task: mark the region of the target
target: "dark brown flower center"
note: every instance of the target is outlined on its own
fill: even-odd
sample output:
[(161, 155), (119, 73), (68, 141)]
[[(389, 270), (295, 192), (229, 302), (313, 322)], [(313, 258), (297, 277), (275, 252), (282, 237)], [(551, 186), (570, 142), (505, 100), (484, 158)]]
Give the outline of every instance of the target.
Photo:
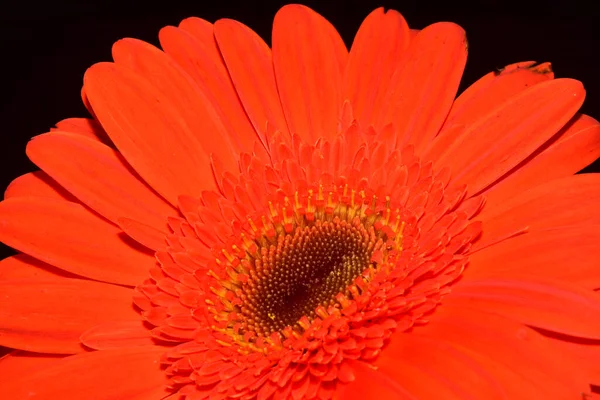
[(352, 224), (345, 221), (336, 220), (329, 222), (317, 222), (314, 226), (299, 227), (291, 234), (279, 235), (276, 244), (261, 248), (259, 257), (254, 260), (254, 269), (251, 278), (242, 290), (242, 313), (249, 320), (248, 327), (259, 335), (266, 336), (275, 331), (279, 331), (288, 326), (294, 326), (302, 316), (313, 317), (318, 306), (334, 305), (336, 294), (344, 293), (353, 280), (371, 265), (371, 254), (378, 239), (373, 228), (367, 229), (361, 224)]
[(404, 223), (397, 209), (391, 209), (390, 199), (355, 191), (343, 185), (326, 192), (323, 187), (308, 190), (304, 196), (295, 192), (293, 199), (285, 197), (280, 204), (269, 203), (269, 214), (249, 218), (247, 228), (239, 234), (239, 241), (225, 248), (217, 260), (217, 270), (208, 272), (214, 280), (210, 289), (217, 297), (208, 300), (208, 311), (214, 315), (215, 324), (210, 328), (226, 335), (250, 351), (263, 351), (292, 336), (299, 337), (316, 321), (324, 321), (331, 312), (338, 313), (365, 290), (366, 286), (378, 272), (392, 270), (402, 250)]

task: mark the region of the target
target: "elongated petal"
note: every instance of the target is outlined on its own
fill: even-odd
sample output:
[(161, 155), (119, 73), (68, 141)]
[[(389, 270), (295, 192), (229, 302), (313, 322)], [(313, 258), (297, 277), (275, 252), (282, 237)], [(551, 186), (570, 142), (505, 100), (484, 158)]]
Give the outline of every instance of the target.
[(480, 241), (474, 247), (481, 248), (508, 237), (513, 232), (525, 229), (529, 232), (533, 232), (545, 229), (579, 225), (594, 225), (600, 224), (600, 211), (597, 206), (600, 199), (600, 175), (594, 174), (582, 174), (555, 180), (531, 189), (513, 196), (502, 203), (488, 204), (478, 217), (485, 221), (485, 229)]
[(78, 279), (58, 278), (37, 279), (1, 281), (0, 314), (0, 345), (36, 352), (67, 354), (84, 351), (79, 339), (81, 334), (92, 327), (106, 322), (136, 320), (140, 318), (132, 304), (132, 290), (104, 283)]
[(125, 218), (119, 218), (118, 223), (120, 228), (128, 235), (139, 243), (152, 250), (160, 250), (166, 248), (166, 237), (163, 231), (158, 230), (152, 227), (131, 219)]
[(163, 95), (165, 100), (176, 107), (191, 132), (195, 133), (190, 146), (198, 143), (203, 151), (208, 155), (215, 154), (224, 164), (228, 170), (233, 171), (237, 170), (237, 155), (239, 151), (239, 144), (236, 133), (231, 130), (227, 130), (224, 124), (225, 117), (213, 103), (211, 97), (207, 95), (204, 88), (197, 85), (171, 58), (154, 46), (136, 39), (122, 39), (113, 45), (112, 54), (116, 64), (129, 67), (153, 85)]
[(533, 330), (511, 319), (493, 314), (494, 309), (485, 310), (457, 307), (452, 303), (440, 307), (431, 317), (429, 323), (419, 328), (416, 334), (429, 336), (435, 340), (447, 341), (466, 352), (470, 356), (486, 367), (486, 371), (501, 383), (508, 399), (550, 398), (555, 399), (570, 398), (573, 394), (587, 391), (589, 383), (585, 374), (577, 367), (576, 360), (554, 347), (550, 341)]
[(374, 111), (383, 106), (383, 98), (390, 83), (393, 74), (402, 57), (406, 55), (410, 39), (410, 35), (408, 25), (401, 14), (393, 10), (384, 11), (383, 6), (373, 11), (362, 23), (354, 39), (348, 60), (343, 82), (343, 100), (350, 100), (354, 116), (362, 126), (369, 126), (373, 122), (371, 117)]
[(366, 363), (360, 362), (352, 362), (351, 366), (356, 379), (348, 384), (337, 388), (334, 398), (336, 400), (359, 400), (371, 398), (385, 400), (418, 400), (418, 398), (409, 393), (406, 388), (402, 387), (394, 378), (387, 375), (381, 371), (376, 370)]
[(508, 277), (497, 276), (459, 282), (453, 288), (452, 294), (444, 301), (446, 306), (458, 305), (471, 307), (483, 310), (489, 310), (496, 314), (505, 316), (525, 324), (552, 331), (585, 338), (600, 339), (600, 320), (596, 317), (600, 311), (600, 294), (557, 279), (530, 276), (525, 270), (520, 275), (512, 274)]
[(374, 363), (381, 372), (388, 375), (417, 398), (421, 399), (440, 398), (451, 400), (474, 399), (507, 399), (499, 383), (486, 370), (486, 366), (479, 363), (459, 348), (453, 346), (440, 338), (431, 339), (414, 333), (396, 335)]
[(102, 281), (135, 286), (147, 278), (149, 268), (155, 264), (153, 256), (132, 246), (119, 228), (110, 224), (95, 216), (78, 204), (42, 198), (13, 198), (0, 203), (0, 240), (10, 246), (50, 264), (75, 274)]
[(108, 136), (100, 124), (93, 119), (85, 118), (68, 118), (57, 123), (55, 128), (50, 131), (59, 130), (57, 131), (76, 133), (93, 140), (99, 141), (109, 146), (112, 144)]
[(84, 203), (112, 222), (117, 223), (118, 218), (125, 217), (138, 220), (157, 229), (167, 230), (166, 223), (167, 216), (178, 216), (177, 211), (148, 187), (126, 163), (118, 152), (100, 143), (81, 136), (57, 131), (36, 137), (28, 143), (27, 152), (29, 158), (64, 187), (76, 196)]
[(484, 189), (534, 152), (562, 128), (576, 112), (584, 100), (585, 92), (580, 82), (569, 79), (558, 79), (538, 84), (522, 92), (472, 124), (437, 161), (438, 167), (449, 166), (453, 172), (453, 182), (458, 185), (467, 183), (470, 193), (474, 194)]
[(435, 163), (454, 141), (473, 123), (495, 109), (500, 104), (521, 92), (534, 85), (554, 78), (549, 63), (538, 65), (533, 62), (523, 62), (506, 66), (501, 72), (491, 72), (480, 79), (468, 88), (456, 99), (440, 132), (431, 143), (423, 156)]
[(600, 157), (600, 124), (594, 119), (586, 115), (578, 115), (564, 127), (558, 135), (550, 142), (534, 153), (508, 173), (500, 182), (495, 184), (485, 192), (489, 204), (500, 204), (511, 198), (515, 192), (525, 188), (530, 188), (560, 178), (566, 177), (574, 174)]
[(62, 277), (67, 278), (73, 278), (77, 276), (50, 265), (25, 254), (17, 254), (17, 255), (6, 258), (0, 261), (0, 281), (6, 280), (23, 279), (35, 279), (58, 278)]
[(220, 50), (238, 95), (256, 131), (264, 144), (268, 146), (268, 139), (266, 135), (267, 124), (272, 127), (274, 131), (278, 130), (287, 136), (288, 128), (279, 96), (273, 68), (273, 61), (271, 51), (268, 46), (256, 33), (246, 26), (236, 21), (227, 19), (221, 19), (215, 23), (214, 33)]
[(492, 232), (496, 230), (501, 218), (510, 219), (507, 223), (516, 225), (525, 223), (529, 226), (535, 225), (538, 229), (575, 224), (584, 222), (583, 214), (587, 212), (590, 217), (588, 223), (596, 223), (594, 204), (600, 196), (600, 174), (582, 174), (580, 175), (571, 175), (560, 179), (556, 179), (541, 185), (529, 188), (515, 195), (501, 203), (495, 203), (486, 206), (479, 215), (481, 219), (486, 221), (486, 228)]
[(2, 387), (3, 382), (7, 381), (7, 377), (11, 375), (15, 377), (33, 373), (36, 371), (56, 365), (64, 357), (63, 355), (45, 354), (35, 353), (18, 350), (15, 350), (0, 358), (0, 374), (3, 378), (0, 382), (0, 387)]
[(205, 40), (195, 38), (192, 34), (182, 29), (170, 26), (162, 29), (159, 34), (160, 43), (165, 52), (174, 59), (185, 72), (193, 79), (224, 117), (223, 122), (229, 132), (229, 136), (238, 141), (240, 151), (252, 153), (255, 142), (260, 139), (250, 122), (238, 97), (214, 38), (211, 24), (210, 36)]
[(104, 350), (118, 348), (123, 348), (141, 346), (146, 346), (155, 344), (151, 336), (151, 327), (146, 326), (141, 319), (135, 320), (114, 322), (110, 322), (95, 326), (82, 333), (80, 340), (84, 345), (97, 350)]
[[(84, 77), (84, 84), (91, 103), (101, 123), (121, 153), (146, 182), (173, 205), (177, 205), (177, 196), (186, 194), (199, 197), (203, 190), (216, 188), (210, 167), (210, 160), (199, 144), (198, 133), (191, 130), (176, 104), (172, 103), (171, 98), (125, 67), (107, 63), (101, 63), (89, 68)], [(199, 131), (204, 135), (215, 135), (210, 131)]]
[(37, 172), (28, 173), (21, 176), (12, 181), (6, 190), (4, 196), (5, 199), (16, 197), (38, 197), (59, 199), (69, 201), (77, 201), (76, 198), (43, 171), (35, 171)]
[(553, 278), (581, 286), (591, 290), (600, 288), (600, 241), (600, 224), (583, 226), (574, 226), (557, 229), (530, 232), (510, 239), (476, 252), (470, 256), (470, 265), (464, 273), (463, 281), (479, 279), (486, 276), (504, 276), (509, 277), (513, 274), (527, 273), (533, 276), (543, 276)]
[(166, 375), (160, 368), (159, 359), (163, 351), (160, 347), (144, 347), (107, 351), (98, 351), (77, 355), (63, 359), (56, 365), (34, 373), (17, 376), (5, 376), (7, 384), (0, 386), (0, 398), (4, 398), (16, 400), (39, 400), (56, 399), (71, 400), (89, 398), (96, 400), (141, 400), (160, 399), (168, 394), (163, 388), (166, 384)]
[(570, 337), (562, 335), (557, 336), (551, 336), (553, 346), (559, 351), (569, 355), (577, 360), (578, 368), (586, 372), (588, 376), (588, 381), (595, 385), (600, 384), (600, 364), (597, 362), (600, 357), (600, 341), (583, 341)]
[(297, 134), (309, 142), (314, 142), (319, 138), (333, 138), (337, 133), (337, 128), (342, 102), (342, 75), (347, 61), (348, 53), (341, 38), (333, 26), (321, 16), (305, 6), (297, 5), (287, 5), (280, 9), (275, 17), (273, 25), (273, 60), (278, 89), (289, 129), (292, 134)]
[(396, 133), (396, 145), (413, 144), (418, 153), (438, 132), (451, 107), (458, 88), (467, 57), (467, 44), (464, 30), (454, 23), (438, 23), (427, 27), (419, 32), (410, 46), (407, 54), (394, 73), (382, 106), (375, 116), (376, 127), (380, 128), (392, 122)]
[(490, 107), (494, 107), (494, 103), (506, 101), (511, 97), (531, 86), (555, 78), (550, 63), (538, 64), (532, 60), (508, 65), (500, 70), (488, 73), (467, 88), (454, 102), (447, 119), (444, 123), (443, 130), (460, 121), (467, 121), (470, 116), (485, 115)]

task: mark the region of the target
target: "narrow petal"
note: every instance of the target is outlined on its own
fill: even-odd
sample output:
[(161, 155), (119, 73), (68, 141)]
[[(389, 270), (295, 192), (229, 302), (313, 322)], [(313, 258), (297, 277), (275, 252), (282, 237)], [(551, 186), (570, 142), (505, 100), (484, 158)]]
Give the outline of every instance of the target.
[(388, 375), (417, 398), (424, 399), (436, 398), (452, 400), (475, 399), (507, 399), (500, 385), (488, 372), (485, 365), (481, 365), (465, 352), (439, 338), (433, 339), (425, 337), (412, 333), (395, 335), (374, 364), (381, 372)]
[(396, 67), (406, 52), (410, 39), (409, 27), (402, 15), (396, 11), (392, 10), (384, 11), (383, 6), (372, 12), (362, 23), (355, 37), (353, 42), (343, 80), (343, 100), (350, 100), (354, 116), (363, 127), (373, 124), (372, 117), (373, 112), (383, 106), (382, 101)]
[(10, 246), (50, 264), (75, 274), (102, 281), (127, 285), (135, 285), (147, 278), (149, 268), (156, 264), (153, 256), (134, 247), (119, 228), (95, 216), (80, 205), (56, 200), (36, 198), (13, 198), (0, 203), (0, 240)]
[(61, 355), (44, 354), (28, 352), (19, 350), (15, 350), (0, 359), (0, 374), (3, 378), (0, 382), (0, 389), (4, 382), (9, 382), (24, 375), (33, 373), (38, 370), (51, 367), (57, 364), (65, 356)]
[(509, 277), (515, 274), (527, 273), (533, 276), (539, 276), (552, 278), (580, 286), (592, 290), (600, 287), (600, 228), (600, 224), (581, 226), (573, 226), (556, 229), (536, 231), (514, 237), (476, 252), (470, 256), (470, 263), (463, 275), (462, 281), (469, 281), (492, 275)]
[(228, 130), (224, 125), (225, 117), (213, 103), (211, 97), (207, 95), (204, 88), (197, 85), (195, 81), (178, 66), (174, 60), (159, 49), (145, 42), (134, 39), (122, 39), (113, 45), (112, 54), (116, 64), (130, 68), (154, 86), (162, 95), (166, 101), (175, 106), (191, 132), (196, 133), (190, 146), (198, 143), (208, 156), (215, 154), (231, 172), (237, 170), (237, 158), (240, 148), (236, 133), (232, 129)]
[(273, 25), (273, 60), (279, 93), (290, 132), (298, 135), (310, 143), (321, 137), (329, 139), (337, 135), (337, 126), (342, 104), (342, 75), (349, 55), (341, 38), (333, 26), (321, 16), (307, 7), (299, 5), (287, 5), (280, 9), (275, 17)]
[(17, 254), (17, 255), (6, 258), (0, 261), (0, 281), (19, 279), (44, 279), (48, 278), (52, 279), (61, 278), (73, 278), (77, 276), (50, 265), (25, 254)]
[(206, 95), (214, 106), (218, 108), (224, 117), (223, 122), (229, 132), (229, 136), (239, 141), (240, 152), (252, 153), (255, 143), (259, 138), (248, 117), (239, 99), (217, 46), (211, 27), (209, 36), (204, 40), (195, 37), (190, 33), (182, 29), (170, 26), (162, 29), (159, 34), (160, 43), (165, 52), (175, 60), (196, 83)]
[(119, 218), (118, 223), (119, 227), (128, 235), (139, 243), (152, 250), (160, 250), (166, 248), (166, 237), (163, 231), (158, 230), (152, 227), (131, 219), (125, 218)]
[(505, 316), (525, 324), (552, 331), (582, 338), (600, 339), (600, 321), (597, 317), (600, 312), (600, 294), (570, 283), (555, 279), (530, 276), (525, 270), (519, 275), (513, 274), (509, 277), (504, 277), (500, 275), (473, 280), (462, 281), (453, 286), (452, 294), (445, 299), (446, 306), (455, 305), (472, 307), (481, 310), (488, 310), (496, 314)]
[(105, 350), (117, 348), (122, 348), (154, 345), (155, 343), (151, 335), (151, 328), (147, 327), (141, 319), (128, 321), (110, 322), (95, 326), (87, 330), (81, 335), (80, 340), (84, 345), (97, 350)]
[(355, 376), (355, 380), (346, 385), (338, 386), (334, 396), (334, 400), (361, 400), (366, 399), (397, 400), (418, 400), (418, 397), (412, 395), (393, 378), (363, 362), (352, 362), (351, 365)]
[(99, 63), (88, 69), (84, 77), (85, 88), (99, 120), (119, 150), (128, 162), (146, 182), (173, 205), (177, 205), (177, 197), (184, 194), (199, 197), (203, 190), (216, 189), (210, 166), (210, 160), (199, 143), (198, 132), (209, 132), (214, 135), (213, 131), (192, 131), (177, 105), (169, 97), (127, 68), (109, 63)]
[(468, 121), (470, 115), (479, 115), (487, 113), (486, 109), (495, 104), (498, 100), (502, 102), (531, 86), (544, 81), (553, 79), (554, 75), (550, 63), (546, 63), (538, 64), (533, 61), (525, 61), (508, 65), (497, 71), (491, 72), (485, 75), (470, 86), (455, 100), (447, 119), (444, 124), (444, 128), (458, 121)]
[(394, 73), (380, 110), (374, 117), (378, 129), (392, 122), (396, 133), (396, 142), (392, 146), (411, 144), (415, 145), (416, 152), (420, 153), (424, 145), (429, 143), (438, 132), (450, 110), (457, 91), (467, 58), (467, 44), (464, 30), (455, 23), (438, 23), (427, 27), (419, 32), (410, 46), (407, 54)]
[(480, 79), (468, 88), (456, 99), (440, 132), (434, 139), (426, 151), (424, 157), (431, 160), (435, 163), (449, 147), (466, 129), (470, 125), (492, 111), (500, 104), (508, 100), (519, 93), (536, 84), (553, 79), (553, 75), (549, 63), (539, 65), (534, 62), (521, 62), (523, 63), (512, 64), (504, 68), (499, 72), (491, 72)]
[(237, 21), (226, 19), (221, 19), (215, 23), (214, 32), (217, 43), (238, 95), (256, 131), (260, 135), (262, 143), (268, 145), (267, 124), (275, 131), (279, 131), (288, 136), (288, 128), (279, 96), (273, 68), (273, 62), (271, 50), (265, 42), (251, 29)]
[(119, 153), (103, 144), (78, 135), (57, 131), (38, 136), (29, 142), (26, 155), (39, 167), (88, 206), (112, 222), (117, 223), (118, 218), (125, 217), (138, 220), (157, 229), (167, 230), (166, 222), (167, 216), (178, 216), (177, 211), (148, 187), (129, 166)]
[(584, 370), (588, 375), (588, 381), (593, 384), (598, 385), (600, 384), (600, 363), (598, 363), (598, 359), (600, 359), (600, 341), (583, 341), (570, 337), (562, 335), (555, 336), (551, 336), (553, 346), (559, 351), (568, 354), (576, 359), (579, 369)]
[(166, 375), (160, 368), (159, 359), (164, 350), (152, 346), (106, 351), (99, 351), (76, 355), (63, 359), (56, 365), (34, 373), (16, 376), (5, 385), (0, 386), (0, 397), (15, 400), (39, 400), (54, 399), (71, 400), (89, 398), (96, 400), (119, 400), (126, 399), (131, 400), (152, 399), (151, 392), (157, 400), (168, 395), (164, 388), (166, 384)]
[(453, 181), (456, 185), (467, 184), (471, 194), (478, 193), (525, 159), (559, 131), (579, 109), (585, 97), (585, 92), (580, 82), (570, 79), (558, 79), (538, 84), (520, 93), (477, 121), (473, 121), (469, 127), (448, 149), (437, 161), (438, 168), (449, 166), (453, 173)]
[(60, 199), (63, 200), (77, 202), (76, 198), (43, 171), (36, 171), (34, 172), (25, 174), (13, 180), (5, 191), (4, 198), (7, 199), (17, 197), (36, 197)]
[[(470, 356), (486, 367), (486, 371), (501, 383), (508, 399), (521, 399), (525, 400), (534, 398), (561, 399), (571, 398), (574, 393), (580, 393), (588, 390), (589, 381), (583, 372), (577, 368), (576, 360), (564, 353), (556, 350), (550, 341), (532, 329), (508, 318), (493, 314), (493, 309), (483, 311), (474, 309), (459, 307), (449, 303), (442, 306), (431, 316), (428, 324), (418, 328), (417, 334), (448, 342), (466, 352)], [(565, 369), (571, 373), (565, 374)]]
[(572, 175), (579, 171), (596, 160), (600, 155), (600, 124), (594, 119), (586, 115), (578, 115), (564, 127), (557, 136), (506, 174), (503, 179), (484, 192), (489, 204), (500, 204), (511, 198), (515, 193), (525, 187), (530, 188), (560, 178)]
[(600, 201), (600, 174), (582, 174), (555, 180), (515, 195), (501, 203), (495, 202), (486, 206), (478, 217), (485, 222), (485, 227), (482, 237), (474, 248), (481, 248), (508, 237), (513, 232), (525, 229), (529, 232), (552, 228), (560, 228), (568, 226), (600, 224), (600, 211), (597, 206)]
[(132, 293), (130, 289), (104, 283), (78, 279), (54, 278), (4, 281), (0, 281), (0, 310), (0, 344), (8, 347), (37, 352), (67, 354), (84, 351), (79, 339), (81, 334), (96, 325), (112, 321), (125, 321), (140, 319), (132, 304)]
[(93, 116), (94, 120), (98, 121), (97, 120), (97, 117), (93, 109), (86, 92), (85, 85), (84, 85), (81, 90), (81, 96), (82, 102), (84, 105), (87, 111)]
[(110, 139), (100, 124), (93, 119), (85, 118), (68, 118), (57, 123), (55, 128), (51, 129), (51, 131), (57, 130), (67, 132), (76, 133), (86, 137), (103, 143), (110, 146), (111, 144)]

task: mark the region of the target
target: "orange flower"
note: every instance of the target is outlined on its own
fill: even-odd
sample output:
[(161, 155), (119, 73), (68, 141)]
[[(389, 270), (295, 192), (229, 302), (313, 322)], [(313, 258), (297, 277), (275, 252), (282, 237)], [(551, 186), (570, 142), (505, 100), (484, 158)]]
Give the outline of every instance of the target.
[(83, 100), (94, 119), (68, 119), (29, 143), (26, 154), (41, 170), (15, 179), (0, 206), (0, 240), (23, 253), (0, 262), (0, 344), (16, 350), (0, 360), (0, 399), (188, 400), (211, 399), (575, 399), (592, 395), (591, 384), (600, 382), (600, 279), (598, 260), (600, 178), (596, 174), (572, 175), (600, 156), (600, 124), (588, 116), (576, 114), (586, 95), (579, 81), (554, 78), (549, 64), (517, 63), (485, 76), (455, 99), (468, 52), (464, 31), (452, 22), (435, 24), (413, 32), (399, 13), (377, 9), (364, 20), (349, 52), (330, 23), (305, 6), (289, 5), (275, 15), (272, 51), (250, 28), (229, 19), (210, 23), (193, 17), (159, 32), (163, 51), (131, 38), (113, 45), (113, 63), (94, 64), (84, 76)]

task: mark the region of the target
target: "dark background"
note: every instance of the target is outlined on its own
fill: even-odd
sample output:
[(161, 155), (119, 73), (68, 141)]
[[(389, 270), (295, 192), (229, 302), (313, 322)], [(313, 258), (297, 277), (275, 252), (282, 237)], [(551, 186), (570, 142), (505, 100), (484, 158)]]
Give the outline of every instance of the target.
[[(88, 116), (79, 99), (83, 74), (87, 67), (96, 62), (110, 60), (111, 44), (122, 37), (135, 37), (158, 45), (157, 35), (160, 27), (176, 24), (185, 17), (196, 16), (212, 21), (224, 17), (236, 19), (250, 26), (269, 42), (273, 15), (286, 2), (235, 2), (226, 0), (182, 2), (168, 0), (153, 6), (151, 1), (107, 3), (64, 3), (53, 1), (40, 5), (22, 1), (0, 10), (1, 85), (0, 90), (0, 194), (11, 180), (24, 173), (34, 170), (34, 166), (26, 159), (24, 149), (29, 138), (45, 132), (63, 118)], [(420, 28), (437, 21), (454, 21), (466, 29), (469, 41), (469, 58), (461, 90), (489, 71), (520, 61), (552, 61), (557, 77), (571, 77), (583, 81), (588, 91), (583, 111), (600, 119), (600, 73), (597, 53), (600, 49), (600, 13), (594, 9), (593, 2), (573, 1), (454, 1), (436, 2), (422, 1), (307, 1), (303, 2), (330, 20), (338, 29), (349, 47), (363, 18), (373, 9), (379, 6), (396, 9), (404, 14), (411, 27)], [(0, 259), (12, 253), (0, 244)], [(585, 171), (600, 171), (600, 163), (596, 162)]]

